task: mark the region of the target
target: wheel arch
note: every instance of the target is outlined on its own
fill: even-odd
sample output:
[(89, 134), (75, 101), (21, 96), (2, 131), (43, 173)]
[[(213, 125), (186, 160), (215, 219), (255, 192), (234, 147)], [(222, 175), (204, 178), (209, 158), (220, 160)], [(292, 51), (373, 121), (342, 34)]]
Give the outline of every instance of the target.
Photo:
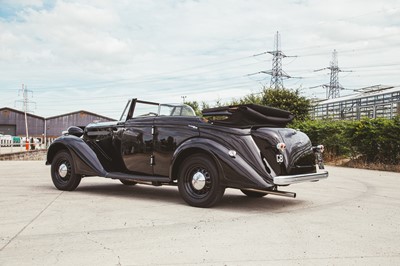
[(172, 164), (170, 171), (170, 176), (171, 180), (177, 180), (179, 175), (179, 168), (182, 163), (185, 159), (191, 155), (196, 154), (202, 154), (211, 158), (214, 163), (215, 163), (221, 183), (225, 183), (223, 182), (225, 178), (225, 177), (223, 169), (217, 157), (213, 152), (202, 147), (194, 146), (196, 147), (188, 147), (182, 150), (174, 156)]
[(46, 166), (52, 163), (55, 155), (62, 150), (66, 150), (71, 155), (77, 173), (83, 175), (102, 176), (106, 176), (107, 173), (101, 164), (96, 155), (94, 151), (80, 138), (73, 136), (62, 136), (54, 141), (50, 146), (47, 153)]
[(220, 181), (223, 186), (237, 188), (247, 188), (264, 189), (272, 187), (273, 183), (268, 180), (269, 175), (265, 170), (265, 174), (261, 169), (255, 169), (253, 165), (249, 164), (247, 160), (243, 158), (241, 154), (237, 154), (233, 156), (229, 155), (230, 148), (229, 148), (214, 140), (206, 138), (193, 138), (183, 143), (176, 149), (171, 161), (170, 172), (170, 180), (177, 180), (178, 178), (179, 167), (185, 158), (194, 153), (201, 153), (205, 154), (215, 162), (217, 168)]
[(48, 148), (46, 160), (46, 165), (50, 165), (52, 162), (55, 156), (59, 151), (64, 150), (68, 151), (71, 155), (71, 151), (68, 148), (64, 143), (56, 142), (58, 143), (54, 143)]

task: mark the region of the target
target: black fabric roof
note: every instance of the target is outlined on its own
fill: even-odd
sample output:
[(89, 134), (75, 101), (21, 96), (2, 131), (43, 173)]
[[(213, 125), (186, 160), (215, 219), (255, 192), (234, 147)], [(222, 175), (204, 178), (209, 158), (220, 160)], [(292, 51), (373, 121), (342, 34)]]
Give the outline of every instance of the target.
[(202, 112), (203, 116), (212, 116), (216, 117), (221, 116), (226, 116), (227, 118), (222, 120), (216, 119), (211, 120), (214, 124), (218, 124), (223, 125), (237, 127), (249, 127), (257, 125), (261, 125), (275, 127), (284, 127), (290, 122), (294, 119), (294, 115), (287, 111), (267, 106), (263, 106), (254, 104), (246, 104), (244, 105), (238, 105), (204, 109)]

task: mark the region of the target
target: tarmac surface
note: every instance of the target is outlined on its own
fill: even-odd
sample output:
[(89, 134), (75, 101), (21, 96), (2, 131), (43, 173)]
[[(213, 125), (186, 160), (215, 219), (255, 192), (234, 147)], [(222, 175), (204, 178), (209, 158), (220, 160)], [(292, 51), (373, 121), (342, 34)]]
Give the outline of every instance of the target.
[(64, 192), (56, 190), (51, 181), (49, 167), (42, 161), (0, 161), (0, 265), (309, 265), (400, 265), (400, 174), (396, 173), (334, 167), (328, 167), (330, 178), (314, 183), (306, 183), (289, 186), (285, 190), (297, 192), (297, 199), (269, 196), (258, 199), (250, 199), (237, 190), (228, 189), (221, 203), (213, 208), (205, 209), (190, 207), (181, 199), (176, 187), (124, 186), (119, 181), (95, 177), (85, 178), (75, 192)]

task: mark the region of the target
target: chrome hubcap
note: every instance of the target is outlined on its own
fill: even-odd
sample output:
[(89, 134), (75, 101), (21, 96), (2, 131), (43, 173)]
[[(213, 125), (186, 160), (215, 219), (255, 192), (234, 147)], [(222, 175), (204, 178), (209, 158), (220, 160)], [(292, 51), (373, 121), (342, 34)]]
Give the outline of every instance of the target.
[(196, 190), (200, 190), (204, 188), (206, 183), (206, 178), (203, 173), (199, 172), (197, 172), (193, 175), (192, 180), (192, 185)]
[(62, 163), (59, 167), (58, 172), (60, 176), (60, 177), (64, 178), (66, 177), (68, 173), (68, 169), (66, 164), (64, 163)]

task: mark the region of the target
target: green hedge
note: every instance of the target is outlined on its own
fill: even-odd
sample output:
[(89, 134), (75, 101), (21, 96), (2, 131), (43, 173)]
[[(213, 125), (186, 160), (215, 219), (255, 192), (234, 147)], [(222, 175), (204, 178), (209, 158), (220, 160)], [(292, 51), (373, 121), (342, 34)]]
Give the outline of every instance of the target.
[(330, 154), (336, 156), (362, 156), (366, 162), (372, 162), (394, 164), (400, 164), (400, 116), (393, 119), (378, 118), (374, 119), (364, 119), (357, 121), (312, 120), (298, 121), (291, 124), (290, 127), (299, 129), (307, 134), (314, 145), (321, 144), (325, 145), (325, 150)]

